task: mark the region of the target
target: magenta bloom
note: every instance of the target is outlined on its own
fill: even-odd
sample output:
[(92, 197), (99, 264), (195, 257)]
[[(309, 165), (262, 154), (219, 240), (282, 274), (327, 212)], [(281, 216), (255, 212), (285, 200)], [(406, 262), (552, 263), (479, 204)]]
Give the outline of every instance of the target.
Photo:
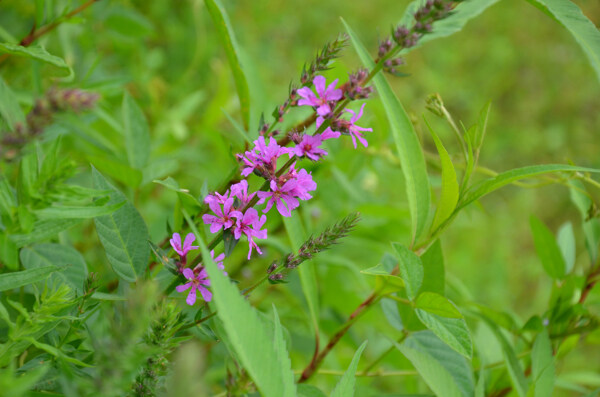
[[(321, 135), (321, 138), (323, 141), (329, 139), (335, 138), (339, 138), (341, 135), (341, 133), (337, 131), (332, 131), (331, 127), (327, 127)], [(318, 130), (324, 121), (324, 117), (318, 117), (316, 121), (316, 126), (317, 130)]]
[(238, 183), (231, 186), (231, 195), (237, 197), (241, 203), (237, 207), (243, 207), (249, 203), (256, 194), (257, 193), (248, 194), (248, 184), (246, 180), (242, 180), (242, 181)]
[(299, 198), (302, 200), (307, 200), (313, 197), (307, 192), (316, 190), (317, 186), (316, 182), (313, 182), (312, 175), (308, 173), (305, 169), (302, 169), (297, 173), (295, 181), (295, 185), (291, 191), (294, 196)]
[(343, 95), (342, 89), (335, 89), (338, 79), (334, 80), (330, 85), (326, 87), (326, 79), (322, 76), (316, 76), (313, 81), (315, 87), (318, 95), (318, 98), (309, 87), (302, 87), (297, 92), (303, 99), (298, 100), (298, 106), (306, 105), (314, 107), (317, 109), (317, 115), (324, 116), (332, 112), (330, 105), (330, 102), (335, 102), (341, 99)]
[(263, 204), (268, 197), (269, 199), (263, 212), (267, 213), (275, 203), (277, 209), (282, 216), (291, 217), (291, 211), (299, 206), (299, 202), (294, 196), (294, 189), (298, 182), (294, 179), (290, 179), (280, 187), (275, 180), (271, 180), (270, 185), (272, 191), (266, 192), (259, 191), (257, 194), (260, 199), (257, 204)]
[(182, 292), (192, 287), (186, 299), (186, 303), (191, 306), (195, 304), (196, 298), (196, 290), (200, 291), (202, 297), (206, 302), (210, 302), (212, 298), (212, 293), (205, 287), (210, 285), (210, 281), (207, 274), (206, 270), (202, 267), (197, 275), (189, 268), (183, 269), (183, 275), (190, 281), (185, 284), (176, 287), (177, 292)]
[(327, 155), (327, 152), (319, 147), (322, 143), (322, 139), (321, 134), (317, 134), (313, 136), (306, 134), (302, 136), (302, 141), (295, 146), (294, 150), (295, 154), (299, 157), (306, 156), (312, 160), (316, 161), (322, 156)]
[(361, 131), (367, 131), (372, 132), (372, 128), (363, 128), (355, 125), (355, 122), (362, 117), (365, 104), (363, 104), (358, 114), (353, 111), (349, 109), (345, 110), (353, 115), (352, 116), (347, 126), (348, 131), (352, 138), (355, 149), (357, 148), (356, 138), (364, 145), (364, 147), (368, 147), (368, 143)]
[(194, 250), (200, 248), (197, 246), (192, 246), (192, 244), (195, 240), (195, 237), (193, 233), (188, 233), (182, 246), (180, 234), (175, 232), (170, 240), (170, 243), (173, 248), (182, 258), (186, 256), (189, 251)]
[(239, 240), (242, 234), (246, 234), (249, 244), (248, 261), (250, 258), (252, 253), (252, 249), (255, 248), (259, 254), (263, 253), (253, 239), (255, 237), (261, 239), (267, 239), (267, 230), (260, 230), (266, 221), (266, 217), (264, 214), (259, 219), (258, 213), (255, 208), (250, 208), (243, 214), (237, 210), (234, 215), (237, 220), (234, 230), (234, 238)]
[(215, 259), (214, 254), (214, 250), (211, 250), (210, 253), (211, 257), (216, 264), (219, 269), (223, 270), (224, 275), (226, 275), (227, 277), (228, 273), (224, 270), (224, 264), (223, 262), (225, 258), (225, 254), (223, 253), (218, 256)]
[(263, 135), (254, 141), (255, 147), (250, 151), (246, 151), (244, 156), (238, 155), (238, 159), (242, 161), (246, 167), (242, 171), (242, 176), (248, 176), (258, 167), (263, 167), (268, 171), (272, 173), (275, 172), (277, 160), (282, 154), (288, 154), (291, 158), (292, 154), (292, 149), (280, 146), (275, 139), (271, 136), (268, 146)]
[(206, 202), (215, 215), (204, 214), (202, 218), (205, 224), (210, 224), (210, 232), (215, 233), (222, 229), (228, 229), (234, 224), (234, 220), (231, 217), (232, 208), (234, 199), (230, 197), (225, 200), (223, 204), (220, 203), (220, 199), (210, 195), (205, 198), (205, 204)]

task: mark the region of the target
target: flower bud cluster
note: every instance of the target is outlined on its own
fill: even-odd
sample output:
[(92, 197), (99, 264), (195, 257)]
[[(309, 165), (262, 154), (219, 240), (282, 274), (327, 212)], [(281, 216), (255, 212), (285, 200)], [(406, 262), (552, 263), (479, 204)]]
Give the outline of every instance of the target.
[(370, 86), (364, 87), (365, 83), (369, 74), (367, 69), (362, 68), (353, 73), (349, 74), (348, 80), (341, 88), (343, 92), (345, 97), (351, 100), (367, 99), (374, 89)]

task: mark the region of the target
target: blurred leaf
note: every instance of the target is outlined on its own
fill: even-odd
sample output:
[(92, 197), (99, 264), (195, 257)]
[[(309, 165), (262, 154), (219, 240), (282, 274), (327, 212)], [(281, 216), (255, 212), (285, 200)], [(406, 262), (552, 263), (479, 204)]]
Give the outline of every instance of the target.
[(126, 297), (117, 295), (100, 292), (94, 292), (91, 297), (93, 299), (107, 301), (126, 301), (127, 299)]
[(552, 347), (550, 339), (546, 330), (542, 331), (544, 332), (539, 333), (534, 343), (531, 354), (532, 364), (532, 381), (527, 396), (543, 397), (552, 395), (552, 391), (554, 387), (555, 367)]
[[(412, 223), (412, 242), (416, 241), (424, 229), (428, 216), (430, 204), (430, 186), (424, 157), (420, 143), (410, 119), (382, 73), (378, 73), (373, 79), (377, 91), (385, 108), (398, 153), (405, 180)], [(348, 24), (342, 19), (343, 23), (356, 51), (364, 66), (370, 70), (376, 67), (368, 52)]]
[(423, 282), (424, 272), (420, 257), (403, 245), (396, 243), (391, 243), (397, 253), (399, 258), (399, 268), (401, 276), (404, 281), (408, 298), (413, 301), (416, 297)]
[(108, 16), (105, 21), (106, 26), (112, 31), (117, 32), (122, 35), (138, 38), (150, 35), (154, 31), (154, 27), (148, 19), (138, 12), (133, 9), (121, 7), (117, 8), (115, 7)]
[(408, 358), (427, 384), (436, 395), (447, 397), (472, 397), (474, 392), (474, 381), (470, 366), (467, 360), (446, 345), (430, 331), (420, 331), (412, 334), (400, 345), (393, 342), (400, 351)]
[(469, 129), (466, 133), (472, 132), (470, 139), (472, 143), (475, 152), (479, 152), (483, 143), (487, 129), (487, 125), (488, 121), (489, 113), (491, 106), (491, 102), (488, 102), (482, 109), (479, 114), (479, 118), (473, 129)]
[(178, 270), (174, 259), (168, 257), (168, 251), (164, 250), (155, 244), (151, 241), (148, 241), (148, 243), (152, 252), (162, 265), (174, 274), (178, 274)]
[(36, 242), (45, 240), (56, 236), (57, 234), (70, 228), (81, 222), (81, 219), (57, 219), (53, 220), (43, 220), (35, 222), (33, 226), (33, 233), (18, 234), (10, 235), (10, 239), (14, 242), (17, 247), (22, 247)]
[(203, 205), (193, 196), (189, 192), (189, 190), (180, 188), (179, 184), (171, 177), (168, 177), (164, 180), (154, 180), (153, 182), (164, 186), (170, 190), (176, 192), (178, 197), (186, 210), (195, 213), (201, 209)]
[(326, 396), (320, 389), (315, 386), (307, 384), (298, 384), (297, 387), (298, 397), (326, 397)]
[(67, 355), (59, 349), (51, 345), (40, 342), (35, 339), (31, 337), (22, 338), (35, 346), (39, 349), (45, 351), (53, 356), (65, 361), (79, 366), (86, 367), (94, 367), (91, 365), (83, 362)]
[(381, 307), (384, 314), (389, 324), (397, 330), (401, 332), (404, 328), (398, 309), (398, 305), (396, 301), (387, 298), (383, 298), (380, 302)]
[(17, 247), (11, 239), (5, 233), (0, 233), (0, 261), (9, 269), (13, 271), (19, 269), (19, 256)]
[(20, 253), (21, 262), (26, 269), (31, 269), (54, 265), (60, 266), (65, 265), (69, 266), (68, 271), (62, 272), (58, 272), (53, 275), (59, 277), (81, 296), (83, 293), (84, 282), (88, 274), (87, 265), (82, 255), (72, 247), (64, 245), (51, 243), (52, 244), (40, 244), (29, 247), (23, 248)]
[(131, 166), (139, 170), (143, 169), (147, 163), (150, 155), (150, 134), (148, 124), (144, 113), (129, 93), (125, 92), (123, 97), (122, 108), (122, 114), (124, 126), (124, 133), (128, 159)]
[[(133, 282), (146, 270), (150, 254), (150, 250), (147, 242), (149, 238), (146, 224), (136, 209), (131, 203), (127, 202), (124, 206), (111, 214), (98, 217), (94, 219), (98, 235), (113, 269), (117, 275), (125, 281)], [(125, 196), (111, 185), (94, 167), (92, 171), (95, 188), (112, 190), (108, 204), (126, 200)]]
[(600, 81), (600, 32), (593, 23), (587, 18), (576, 4), (567, 0), (526, 0), (563, 26), (573, 35), (575, 39), (586, 54), (589, 62), (596, 72), (598, 78)]
[(252, 142), (248, 134), (237, 122), (225, 109), (221, 109), (223, 113), (230, 122), (234, 128), (234, 129), (243, 140), (250, 144), (252, 144)]
[(223, 233), (224, 252), (226, 257), (229, 257), (233, 251), (233, 250), (239, 241), (239, 240), (234, 238), (234, 233), (230, 230), (224, 230)]
[(0, 76), (0, 115), (6, 123), (11, 131), (14, 131), (16, 123), (21, 123), (22, 125), (25, 121), (25, 117), (20, 107), (17, 99), (14, 93)]
[(422, 292), (427, 291), (434, 292), (444, 296), (445, 294), (445, 277), (444, 260), (440, 241), (438, 238), (427, 250), (427, 251), (420, 256), (423, 267), (424, 273), (423, 281), (421, 289)]
[(247, 81), (240, 61), (238, 45), (230, 22), (226, 12), (220, 0), (204, 0), (215, 26), (221, 43), (226, 53), (233, 75), (240, 103), (242, 117), (245, 130), (249, 131), (250, 115), (250, 95)]
[(391, 274), (381, 263), (376, 266), (366, 269), (359, 271), (363, 274), (371, 275), (376, 276), (376, 289), (382, 294), (387, 294), (404, 289), (406, 284), (404, 280), (400, 277)]
[(64, 270), (67, 266), (47, 266), (16, 272), (0, 274), (0, 291), (10, 290), (46, 279), (51, 274), (55, 272)]
[(440, 197), (432, 225), (431, 226), (430, 230), (435, 231), (444, 221), (450, 217), (459, 200), (459, 186), (456, 173), (451, 159), (442, 142), (426, 120), (425, 120), (436, 146), (440, 159), (442, 171), (442, 185)]
[(432, 292), (423, 292), (417, 297), (415, 304), (415, 308), (423, 310), (433, 314), (448, 318), (463, 318), (463, 316), (457, 308), (445, 297)]
[(575, 237), (572, 224), (569, 222), (565, 222), (560, 228), (557, 235), (557, 241), (558, 245), (563, 257), (565, 265), (565, 273), (567, 274), (571, 272), (574, 266), (576, 258), (576, 244)]
[(187, 223), (195, 235), (203, 257), (207, 259), (204, 264), (210, 278), (214, 304), (218, 317), (221, 321), (230, 345), (241, 363), (255, 383), (260, 393), (268, 397), (280, 397), (293, 396), (294, 386), (287, 383), (293, 378), (293, 373), (279, 361), (279, 355), (273, 342), (273, 335), (268, 332), (264, 321), (259, 317), (258, 313), (240, 293), (240, 292), (223, 273), (210, 257), (208, 249), (191, 218), (184, 212)]
[(87, 219), (110, 214), (114, 212), (126, 204), (126, 201), (122, 201), (115, 204), (109, 204), (101, 206), (57, 206), (49, 207), (38, 210), (34, 210), (33, 214), (42, 220), (57, 219)]
[(539, 219), (532, 215), (530, 218), (530, 224), (534, 239), (535, 247), (538, 255), (547, 274), (555, 279), (562, 279), (565, 275), (565, 263), (561, 252), (551, 231)]
[(0, 53), (6, 53), (14, 55), (21, 56), (41, 61), (55, 66), (66, 72), (69, 77), (73, 75), (73, 71), (69, 65), (61, 58), (50, 54), (42, 47), (38, 45), (32, 45), (27, 47), (15, 44), (7, 43), (0, 43)]
[(283, 366), (282, 370), (282, 374), (284, 378), (283, 391), (283, 395), (288, 396), (296, 396), (297, 392), (294, 374), (291, 368), (291, 362), (284, 337), (282, 328), (277, 311), (273, 303), (273, 316), (274, 330), (273, 341), (277, 357), (277, 361)]
[(576, 180), (571, 182), (571, 186), (570, 189), (571, 199), (578, 209), (582, 217), (583, 229), (585, 237), (585, 245), (590, 257), (591, 263), (596, 263), (598, 256), (598, 246), (600, 242), (600, 219), (596, 218), (588, 219), (588, 215), (593, 206), (593, 204), (586, 191), (585, 187), (581, 181)]
[(142, 180), (143, 175), (141, 171), (131, 167), (127, 164), (115, 160), (110, 158), (97, 156), (88, 156), (90, 162), (99, 170), (105, 174), (126, 185), (135, 188), (139, 186)]
[(340, 380), (331, 394), (331, 397), (349, 397), (354, 396), (356, 379), (355, 376), (360, 357), (367, 344), (367, 341), (364, 341), (355, 353), (350, 365)]

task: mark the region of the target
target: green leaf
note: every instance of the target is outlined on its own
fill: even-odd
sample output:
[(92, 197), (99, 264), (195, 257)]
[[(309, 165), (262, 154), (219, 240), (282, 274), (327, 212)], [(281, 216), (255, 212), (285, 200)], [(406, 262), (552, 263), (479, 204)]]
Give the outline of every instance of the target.
[(19, 260), (18, 249), (15, 243), (4, 233), (0, 233), (0, 260), (8, 269), (13, 270), (18, 270), (19, 266)]
[(552, 347), (550, 339), (546, 330), (545, 330), (536, 337), (531, 354), (532, 364), (532, 380), (527, 396), (538, 397), (550, 396), (554, 387), (555, 372), (554, 363), (554, 359)]
[(205, 3), (217, 30), (219, 39), (226, 53), (233, 75), (240, 103), (242, 117), (245, 131), (248, 131), (250, 122), (250, 97), (248, 85), (240, 60), (238, 47), (232, 27), (226, 12), (220, 0), (205, 0)]
[[(303, 292), (308, 305), (315, 332), (318, 332), (319, 305), (317, 281), (314, 260), (310, 260), (303, 263), (297, 268)], [(291, 217), (283, 217), (283, 222), (291, 244), (293, 251), (297, 252), (308, 237), (301, 220), (299, 212), (294, 211)]]
[(7, 43), (0, 43), (0, 53), (7, 53), (13, 55), (22, 56), (47, 63), (57, 67), (66, 72), (69, 77), (73, 75), (73, 71), (69, 65), (61, 58), (50, 54), (42, 47), (38, 45), (32, 45), (27, 47), (15, 44)]
[(67, 266), (46, 266), (17, 272), (0, 274), (0, 291), (10, 290), (46, 279), (51, 274), (55, 272), (64, 270)]
[(425, 311), (442, 317), (451, 318), (463, 318), (463, 316), (453, 303), (452, 303), (445, 297), (433, 292), (423, 292), (418, 297), (415, 303), (415, 308), (424, 310)]
[(43, 350), (52, 355), (67, 362), (80, 366), (85, 367), (92, 367), (92, 365), (83, 362), (67, 355), (59, 349), (53, 346), (40, 342), (38, 342), (35, 338), (31, 337), (26, 337), (22, 339), (27, 341), (35, 346), (39, 349)]
[(26, 269), (32, 269), (55, 265), (58, 266), (65, 265), (69, 266), (68, 271), (54, 273), (53, 278), (55, 276), (68, 284), (72, 289), (76, 291), (78, 296), (82, 295), (84, 283), (88, 273), (87, 265), (82, 255), (72, 247), (59, 244), (50, 243), (48, 244), (40, 244), (29, 247), (23, 248), (20, 253), (21, 262)]
[(129, 164), (140, 171), (148, 162), (150, 154), (150, 136), (149, 127), (144, 113), (132, 97), (125, 91), (122, 104), (122, 113), (124, 128), (125, 142)]
[(591, 65), (594, 69), (600, 81), (600, 32), (593, 23), (587, 18), (576, 4), (567, 0), (526, 0), (530, 3), (545, 13), (567, 29), (572, 35), (586, 54)]
[(395, 275), (390, 274), (390, 271), (385, 268), (383, 264), (379, 264), (375, 266), (367, 269), (359, 271), (363, 274), (371, 275), (376, 276), (376, 289), (382, 294), (386, 294), (390, 293), (404, 289), (406, 284), (403, 279)]
[(569, 222), (565, 222), (560, 228), (557, 234), (557, 241), (558, 245), (563, 257), (565, 265), (565, 273), (567, 274), (571, 272), (574, 266), (576, 258), (576, 244), (574, 232), (572, 224)]
[(282, 364), (282, 375), (284, 378), (284, 395), (288, 396), (296, 396), (297, 392), (295, 383), (294, 374), (291, 368), (291, 363), (283, 333), (283, 331), (278, 314), (274, 304), (272, 304), (273, 312), (274, 334), (273, 338), (275, 350), (277, 355), (278, 362)]
[(320, 389), (315, 386), (308, 384), (298, 384), (297, 387), (298, 397), (326, 397), (326, 396)]
[(561, 252), (551, 231), (539, 219), (534, 216), (530, 216), (530, 224), (534, 239), (536, 251), (547, 274), (554, 279), (560, 279), (564, 277), (566, 266)]
[(389, 324), (397, 330), (402, 331), (404, 330), (404, 326), (400, 315), (398, 310), (398, 306), (397, 302), (391, 299), (385, 298), (380, 300), (380, 304), (383, 312)]
[(244, 140), (249, 144), (253, 144), (248, 134), (237, 122), (225, 109), (221, 109), (223, 113), (230, 122), (234, 128), (234, 129), (241, 137)]
[(59, 219), (87, 219), (110, 214), (117, 210), (127, 203), (125, 200), (114, 204), (99, 206), (55, 206), (33, 211), (33, 212), (40, 220)]
[(367, 341), (364, 341), (355, 353), (350, 365), (340, 380), (337, 384), (330, 397), (349, 397), (354, 396), (356, 378), (355, 377), (356, 372), (360, 357), (367, 344)]
[(88, 156), (89, 161), (99, 170), (103, 173), (128, 186), (135, 188), (139, 186), (143, 178), (143, 174), (140, 170), (133, 168), (127, 164), (106, 157), (98, 156)]
[(468, 361), (445, 344), (430, 331), (420, 331), (412, 333), (401, 345), (394, 342), (395, 346), (408, 358), (427, 384), (436, 395), (447, 397), (472, 397), (474, 392), (474, 382), (472, 372)]
[(426, 252), (421, 255), (421, 261), (423, 265), (424, 273), (423, 281), (421, 291), (428, 291), (437, 293), (441, 295), (445, 295), (445, 275), (444, 260), (440, 240), (438, 239), (428, 248)]
[(0, 115), (6, 123), (11, 131), (14, 131), (16, 123), (24, 124), (25, 118), (24, 114), (19, 105), (17, 98), (13, 92), (0, 76)]
[(451, 159), (442, 142), (426, 120), (425, 120), (436, 146), (440, 159), (442, 171), (442, 184), (440, 198), (431, 228), (432, 231), (436, 230), (444, 221), (450, 217), (459, 200), (459, 184), (458, 184), (456, 172)]
[(598, 256), (598, 245), (600, 241), (600, 219), (596, 218), (588, 219), (588, 215), (593, 208), (593, 203), (589, 197), (584, 185), (581, 181), (576, 180), (571, 182), (570, 192), (571, 194), (571, 199), (578, 209), (581, 215), (585, 240), (586, 248), (590, 257), (591, 263), (596, 263)]
[[(128, 202), (110, 215), (104, 215), (94, 219), (98, 235), (111, 265), (116, 274), (125, 281), (134, 282), (146, 269), (150, 253), (150, 249), (147, 243), (149, 238), (146, 224), (136, 209), (131, 203)], [(94, 167), (92, 171), (95, 188), (100, 189), (112, 190), (108, 204), (117, 203), (126, 200), (125, 196), (110, 184)]]
[(524, 179), (529, 178), (548, 173), (557, 172), (587, 172), (598, 173), (600, 170), (582, 167), (568, 165), (554, 164), (536, 165), (519, 168), (503, 172), (491, 178), (484, 180), (470, 188), (465, 195), (454, 212), (456, 213), (461, 209), (471, 203), (492, 192), (513, 182)]
[(200, 247), (205, 266), (211, 281), (211, 287), (213, 294), (212, 302), (217, 311), (217, 315), (226, 333), (228, 344), (234, 351), (239, 360), (256, 385), (261, 395), (268, 397), (282, 397), (293, 396), (293, 386), (288, 385), (289, 380), (294, 378), (279, 359), (280, 356), (273, 342), (273, 334), (268, 331), (265, 322), (260, 318), (258, 313), (242, 295), (229, 278), (224, 275), (211, 258), (207, 246), (187, 212), (183, 210), (184, 216), (189, 226), (196, 237), (196, 241)]
[(176, 192), (178, 197), (186, 210), (190, 211), (195, 213), (201, 209), (203, 205), (193, 196), (189, 192), (189, 190), (180, 188), (179, 184), (172, 177), (168, 177), (164, 180), (154, 180), (153, 182), (164, 186), (170, 190)]
[[(410, 119), (382, 73), (378, 73), (373, 79), (374, 83), (385, 109), (397, 149), (405, 181), (412, 224), (412, 238), (413, 242), (417, 240), (424, 229), (428, 216), (430, 205), (430, 186), (424, 156), (420, 143)], [(372, 71), (375, 65), (368, 52), (348, 24), (342, 19), (344, 25), (350, 37), (357, 54), (366, 68)]]
[(10, 239), (14, 242), (17, 247), (22, 247), (36, 242), (43, 241), (56, 236), (57, 234), (70, 228), (81, 222), (79, 219), (57, 219), (53, 220), (43, 220), (35, 222), (33, 226), (33, 232), (29, 233), (10, 235)]
[(410, 300), (414, 300), (418, 293), (423, 281), (424, 275), (424, 270), (421, 262), (421, 258), (403, 245), (396, 243), (391, 243), (398, 255), (399, 259), (399, 268), (401, 276), (405, 283), (407, 296)]

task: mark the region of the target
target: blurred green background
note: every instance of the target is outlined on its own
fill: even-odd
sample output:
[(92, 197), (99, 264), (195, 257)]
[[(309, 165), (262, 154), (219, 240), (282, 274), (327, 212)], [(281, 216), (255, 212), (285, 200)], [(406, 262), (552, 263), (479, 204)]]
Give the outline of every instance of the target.
[[(65, 117), (49, 129), (45, 135), (64, 134), (63, 153), (75, 161), (85, 182), (90, 163), (119, 182), (135, 201), (157, 243), (166, 236), (176, 196), (150, 181), (171, 176), (198, 197), (205, 182), (211, 191), (227, 179), (235, 163), (232, 155), (244, 146), (222, 109), (240, 121), (237, 97), (228, 64), (203, 1), (102, 1), (40, 40), (50, 52), (64, 57), (76, 72), (74, 81), (66, 81), (56, 69), (14, 56), (1, 66), (0, 73), (19, 97), (25, 109), (50, 86), (77, 87), (101, 93), (100, 110), (79, 118)], [(458, 162), (460, 154), (448, 127), (425, 109), (427, 95), (438, 92), (455, 118), (468, 126), (475, 122), (481, 108), (490, 100), (492, 107), (480, 164), (498, 171), (537, 163), (569, 163), (600, 169), (600, 83), (582, 51), (567, 31), (525, 1), (501, 0), (455, 35), (428, 43), (407, 55), (403, 70), (410, 77), (388, 77), (405, 108), (413, 115), (427, 151), (436, 151), (420, 117), (427, 117)], [(408, 244), (410, 222), (402, 178), (383, 108), (377, 99), (369, 101), (360, 125), (373, 128), (367, 149), (354, 150), (349, 139), (329, 144), (330, 155), (323, 163), (303, 165), (311, 169), (319, 187), (311, 201), (302, 204), (301, 212), (310, 231), (316, 232), (352, 211), (361, 211), (363, 220), (355, 233), (342, 244), (317, 260), (324, 337), (332, 334), (336, 327), (367, 294), (371, 281), (358, 271), (376, 265), (393, 240)], [(473, 301), (516, 314), (522, 321), (545, 310), (551, 285), (535, 253), (528, 218), (534, 213), (555, 232), (565, 221), (573, 221), (578, 238), (578, 272), (589, 266), (579, 227), (580, 218), (564, 186), (550, 185), (537, 189), (505, 188), (466, 210), (442, 238), (448, 282), (460, 302), (466, 289)], [(378, 43), (399, 20), (408, 1), (375, 0), (367, 1), (302, 0), (274, 1), (223, 1), (237, 36), (252, 95), (253, 130), (262, 111), (269, 122), (272, 109), (286, 98), (288, 83), (297, 81), (303, 64), (310, 62), (316, 51), (342, 31), (341, 16), (356, 30), (373, 55)], [(124, 88), (141, 104), (150, 122), (153, 142), (152, 166), (145, 170), (140, 188), (131, 190), (119, 176), (118, 165), (125, 157), (124, 143), (115, 125)], [(268, 310), (275, 301), (298, 349), (293, 352), (293, 368), (301, 368), (307, 361), (312, 342), (296, 279), (286, 287), (271, 287), (256, 295), (255, 302)], [(45, 15), (36, 15), (35, 1), (5, 0), (0, 3), (0, 23), (3, 39), (25, 37), (36, 19), (41, 23), (75, 1), (47, 1)], [(345, 368), (359, 340), (372, 339), (366, 353), (367, 361), (388, 343), (378, 333), (391, 333), (379, 309), (362, 320), (325, 363), (326, 368)], [(239, 247), (228, 264), (243, 282), (260, 276), (270, 261), (286, 252), (289, 243), (278, 219), (271, 215), (268, 246), (263, 259), (245, 263), (246, 249)], [(65, 235), (107, 281), (113, 278), (91, 223)], [(571, 355), (559, 372), (600, 370), (598, 346)], [(343, 79), (360, 64), (350, 46), (326, 77)], [(575, 1), (595, 24), (600, 25), (600, 1)], [(375, 380), (383, 390), (396, 391), (398, 379), (384, 378)], [(286, 116), (284, 126), (304, 118), (308, 112), (300, 108)], [(430, 164), (432, 185), (439, 187), (439, 172)], [(418, 389), (416, 379), (402, 382), (408, 391)], [(390, 355), (385, 365), (395, 367), (400, 355)], [(600, 303), (597, 291), (590, 302)], [(332, 383), (322, 376), (317, 383)], [(362, 379), (359, 384), (365, 387), (371, 381)]]

